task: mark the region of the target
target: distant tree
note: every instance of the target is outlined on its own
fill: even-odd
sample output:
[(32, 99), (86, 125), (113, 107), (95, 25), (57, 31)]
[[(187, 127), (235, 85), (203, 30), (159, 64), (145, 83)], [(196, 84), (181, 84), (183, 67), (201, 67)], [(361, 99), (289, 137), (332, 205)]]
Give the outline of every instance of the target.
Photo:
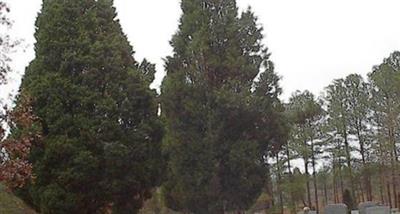
[[(286, 163), (287, 179), (285, 180), (286, 184), (284, 185), (288, 186), (285, 191), (286, 191), (289, 196), (288, 203), (288, 207), (292, 207), (291, 208), (292, 213), (296, 213), (296, 203), (300, 200), (296, 200), (296, 188), (290, 188), (296, 184), (293, 183), (297, 183), (303, 181), (304, 179), (299, 180), (296, 178), (292, 169), (293, 167), (292, 160), (298, 158), (298, 155), (295, 150), (296, 145), (293, 145), (293, 143), (289, 138), (283, 146), (284, 154), (285, 159), (282, 160)], [(287, 113), (285, 117), (290, 117)], [(303, 193), (301, 194), (304, 194), (304, 190)], [(305, 184), (304, 182), (303, 185)]]
[(167, 205), (175, 210), (197, 213), (222, 213), (226, 211), (242, 211), (250, 208), (261, 192), (267, 175), (266, 159), (270, 150), (279, 149), (284, 139), (284, 123), (282, 119), (283, 108), (278, 98), (281, 90), (278, 84), (279, 78), (274, 72), (273, 66), (266, 49), (262, 44), (262, 29), (257, 25), (257, 20), (251, 11), (247, 10), (239, 16), (235, 0), (219, 0), (215, 1), (201, 0), (183, 0), (181, 4), (183, 12), (178, 31), (173, 37), (171, 43), (174, 50), (173, 56), (167, 58), (166, 65), (167, 75), (162, 84), (162, 115), (165, 119), (167, 128), (165, 143), (169, 158), (168, 179), (163, 188)]
[(292, 174), (292, 175), (285, 174), (284, 180), (283, 183), (283, 191), (286, 195), (285, 201), (287, 206), (292, 209), (292, 213), (296, 213), (300, 203), (301, 207), (307, 206), (307, 204), (305, 204), (305, 199), (304, 194), (307, 190), (306, 188), (306, 184), (308, 177), (307, 175), (301, 173), (300, 169), (298, 168), (294, 168)]
[[(277, 198), (277, 202), (275, 205), (275, 209), (273, 210), (277, 210), (278, 213), (283, 214), (284, 212), (285, 202), (284, 198), (285, 194), (285, 182), (284, 178), (285, 166), (284, 166), (286, 161), (284, 156), (279, 154), (281, 153), (280, 152), (276, 152), (275, 154), (274, 152), (275, 158), (274, 156), (275, 162), (273, 165), (273, 174), (275, 178), (275, 189)], [(287, 204), (292, 205), (293, 201), (295, 201), (293, 197), (292, 196), (289, 200), (291, 201)], [(290, 185), (292, 181), (290, 179), (290, 181), (286, 183), (286, 185)], [(291, 194), (292, 193), (290, 189), (289, 194)]]
[(307, 195), (308, 207), (312, 207), (309, 174), (309, 164), (311, 164), (313, 169), (314, 199), (317, 211), (319, 206), (318, 197), (316, 161), (318, 154), (321, 153), (319, 146), (319, 131), (324, 112), (320, 104), (315, 99), (313, 94), (307, 91), (302, 92), (298, 91), (289, 99), (288, 111), (292, 122), (291, 139), (293, 142), (294, 151), (303, 159), (306, 179)]
[(332, 186), (330, 182), (331, 179), (330, 178), (332, 175), (332, 170), (331, 166), (327, 165), (323, 165), (323, 167), (319, 170), (317, 175), (318, 179), (318, 184), (319, 182), (320, 189), (322, 189), (323, 193), (322, 207), (324, 207), (329, 203), (329, 199), (328, 192), (330, 187)]
[[(123, 33), (111, 0), (45, 0), (36, 22), (35, 45), (36, 57), (27, 68), (20, 90), (25, 91), (32, 97), (32, 112), (40, 118), (40, 127), (43, 137), (43, 143), (33, 146), (30, 157), (36, 180), (19, 191), (20, 195), (42, 213), (101, 213), (111, 209), (113, 213), (137, 213), (143, 202), (151, 196), (151, 190), (161, 182), (164, 167), (161, 150), (162, 127), (157, 115), (158, 106), (155, 101), (156, 91), (148, 89), (153, 76), (152, 65), (146, 62), (139, 66), (132, 56), (133, 52), (126, 37)], [(25, 132), (24, 127), (17, 127), (12, 133)]]
[(331, 170), (333, 187), (333, 202), (338, 203), (340, 202), (340, 198), (342, 195), (344, 191), (344, 185), (342, 173), (344, 168), (343, 166), (345, 162), (346, 158), (346, 154), (343, 143), (342, 142), (340, 138), (337, 138), (337, 136), (333, 134), (326, 139), (326, 144), (324, 148), (325, 155), (324, 158), (329, 164), (331, 166)]
[(396, 51), (383, 61), (383, 63), (374, 67), (373, 72), (369, 74), (373, 98), (373, 107), (375, 114), (375, 124), (378, 128), (378, 134), (381, 135), (377, 138), (381, 148), (380, 153), (382, 160), (386, 156), (390, 157), (389, 159), (391, 171), (392, 187), (387, 189), (390, 196), (390, 190), (393, 192), (391, 201), (389, 198), (390, 206), (399, 208), (400, 206), (397, 196), (400, 174), (398, 164), (399, 166), (399, 150), (400, 146), (397, 144), (400, 131), (398, 118), (400, 114), (400, 52)]
[[(370, 129), (369, 127), (371, 114), (369, 100), (370, 102), (370, 96), (368, 84), (366, 83), (360, 75), (355, 74), (351, 74), (345, 78), (344, 83), (346, 90), (347, 94), (346, 101), (348, 108), (348, 112), (349, 133), (355, 135), (358, 141), (359, 147), (359, 152), (361, 156), (362, 167), (361, 171), (363, 183), (363, 187), (361, 190), (363, 193), (365, 188), (368, 201), (372, 201), (372, 189), (369, 172), (368, 161), (368, 152), (370, 145), (371, 140)], [(365, 194), (362, 194), (363, 199)]]
[(349, 184), (350, 184), (350, 191), (353, 197), (355, 195), (355, 191), (353, 174), (352, 169), (352, 157), (351, 152), (355, 149), (349, 144), (350, 127), (349, 120), (350, 114), (349, 109), (350, 109), (348, 101), (346, 102), (348, 98), (347, 93), (347, 89), (345, 86), (345, 81), (342, 79), (338, 79), (333, 81), (326, 89), (326, 98), (328, 118), (328, 122), (332, 132), (334, 140), (342, 143), (345, 152), (346, 166)]

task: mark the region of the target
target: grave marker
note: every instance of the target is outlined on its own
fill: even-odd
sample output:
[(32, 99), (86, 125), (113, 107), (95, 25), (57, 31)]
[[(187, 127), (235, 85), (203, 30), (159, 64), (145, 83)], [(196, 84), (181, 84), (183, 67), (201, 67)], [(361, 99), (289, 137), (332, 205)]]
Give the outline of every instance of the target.
[(366, 214), (366, 209), (370, 207), (374, 207), (379, 205), (375, 202), (367, 201), (369, 202), (363, 202), (358, 205), (359, 213), (360, 214)]
[(375, 207), (370, 207), (366, 208), (366, 214), (390, 214), (391, 212), (390, 207), (384, 206), (373, 206)]
[(327, 205), (324, 210), (324, 214), (348, 214), (348, 212), (347, 205), (343, 204), (329, 204), (331, 205)]

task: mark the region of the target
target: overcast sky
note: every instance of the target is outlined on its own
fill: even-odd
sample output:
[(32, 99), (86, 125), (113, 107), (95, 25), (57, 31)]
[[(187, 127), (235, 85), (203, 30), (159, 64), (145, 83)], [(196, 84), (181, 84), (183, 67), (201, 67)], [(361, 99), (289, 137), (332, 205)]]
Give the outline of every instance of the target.
[[(342, 77), (351, 73), (359, 73), (364, 75), (371, 71), (372, 66), (378, 64), (394, 50), (400, 50), (400, 1), (395, 0), (269, 0), (238, 0), (238, 4), (241, 10), (251, 6), (259, 18), (259, 23), (264, 27), (265, 43), (269, 48), (278, 73), (283, 77), (281, 84), (283, 86), (285, 99), (297, 89), (303, 90), (307, 89), (318, 95), (333, 79)], [(115, 0), (115, 5), (118, 11), (122, 26), (136, 52), (135, 57), (138, 61), (145, 57), (157, 64), (157, 78), (154, 87), (159, 85), (164, 74), (163, 59), (173, 51), (169, 45), (172, 34), (176, 32), (181, 11), (179, 6), (180, 0)], [(35, 19), (41, 7), (41, 0), (7, 0), (12, 10), (11, 17), (15, 20), (13, 32), (17, 37), (25, 40), (26, 52), (20, 52), (14, 56), (14, 68), (21, 74), (25, 68), (34, 56), (33, 48), (34, 40), (33, 36)], [(5, 92), (18, 89), (19, 77), (15, 75), (8, 89), (0, 88), (0, 96), (4, 97)]]

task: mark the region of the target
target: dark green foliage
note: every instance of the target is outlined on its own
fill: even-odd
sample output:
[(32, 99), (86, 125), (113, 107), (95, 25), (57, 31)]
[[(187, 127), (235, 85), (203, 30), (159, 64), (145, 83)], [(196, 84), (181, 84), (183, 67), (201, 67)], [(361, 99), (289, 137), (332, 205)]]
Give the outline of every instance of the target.
[[(200, 0), (182, 0), (183, 14), (179, 28), (171, 43), (174, 49), (174, 55), (168, 58), (166, 63), (167, 75), (162, 86), (162, 113), (166, 120), (167, 134), (165, 141), (166, 151), (169, 156), (168, 179), (163, 189), (167, 205), (175, 210), (198, 213), (221, 213), (225, 211), (244, 210), (250, 207), (260, 194), (265, 182), (266, 172), (265, 159), (271, 149), (279, 149), (285, 127), (281, 118), (282, 108), (277, 96), (281, 93), (278, 83), (279, 79), (274, 72), (266, 50), (261, 44), (263, 30), (257, 26), (255, 16), (248, 10), (238, 17), (235, 0)], [(265, 70), (256, 82), (254, 81), (262, 68)]]
[(290, 117), (294, 124), (308, 126), (306, 125), (311, 125), (314, 121), (319, 119), (320, 118), (323, 111), (322, 108), (311, 92), (307, 91), (302, 92), (298, 91), (296, 91), (292, 96), (290, 99), (288, 109), (288, 113)]
[(42, 145), (34, 147), (31, 155), (36, 181), (19, 192), (42, 213), (95, 213), (108, 208), (113, 209), (114, 213), (135, 213), (141, 207), (144, 200), (150, 197), (150, 189), (160, 184), (163, 165), (161, 157), (160, 144), (162, 136), (162, 127), (157, 117), (157, 104), (154, 99), (156, 93), (148, 88), (153, 78), (153, 65), (145, 61), (141, 67), (132, 57), (133, 51), (126, 38), (116, 17), (116, 13), (111, 0), (45, 0), (36, 23), (37, 30), (35, 34), (37, 42), (35, 46), (36, 56), (27, 69), (21, 88), (29, 93), (33, 99), (33, 111), (41, 120), (44, 141)]

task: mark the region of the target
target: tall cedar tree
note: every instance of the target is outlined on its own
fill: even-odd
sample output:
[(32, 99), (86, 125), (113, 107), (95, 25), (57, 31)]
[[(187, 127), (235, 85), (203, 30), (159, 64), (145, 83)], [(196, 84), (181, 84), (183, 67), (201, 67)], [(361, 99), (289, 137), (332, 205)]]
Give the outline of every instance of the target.
[[(173, 56), (167, 58), (166, 65), (167, 74), (162, 86), (162, 113), (166, 120), (167, 132), (165, 147), (169, 156), (168, 179), (163, 188), (167, 206), (175, 210), (197, 213), (222, 213), (226, 211), (245, 210), (253, 204), (264, 187), (267, 174), (266, 159), (271, 149), (279, 149), (279, 144), (283, 142), (285, 126), (281, 116), (283, 108), (278, 99), (281, 90), (278, 84), (279, 78), (274, 72), (272, 63), (266, 49), (262, 44), (262, 29), (257, 24), (257, 20), (250, 10), (244, 11), (239, 18), (235, 0), (183, 0), (181, 4), (183, 12), (178, 31), (173, 37), (171, 44), (174, 50)], [(260, 69), (265, 69), (258, 81), (254, 81), (260, 72)]]
[(133, 51), (121, 29), (112, 0), (44, 0), (42, 10), (37, 19), (35, 37), (37, 42), (35, 46), (36, 57), (28, 67), (22, 83), (21, 90), (28, 91), (32, 98), (33, 113), (40, 118), (43, 131), (43, 143), (32, 148), (31, 159), (36, 180), (19, 193), (42, 213), (95, 213), (110, 209), (115, 213), (136, 213), (145, 199), (149, 198), (151, 189), (159, 184), (163, 168), (161, 150), (162, 127), (157, 115), (158, 104), (154, 100), (156, 93), (148, 88), (153, 79), (154, 67), (146, 61), (140, 66), (132, 57)]

